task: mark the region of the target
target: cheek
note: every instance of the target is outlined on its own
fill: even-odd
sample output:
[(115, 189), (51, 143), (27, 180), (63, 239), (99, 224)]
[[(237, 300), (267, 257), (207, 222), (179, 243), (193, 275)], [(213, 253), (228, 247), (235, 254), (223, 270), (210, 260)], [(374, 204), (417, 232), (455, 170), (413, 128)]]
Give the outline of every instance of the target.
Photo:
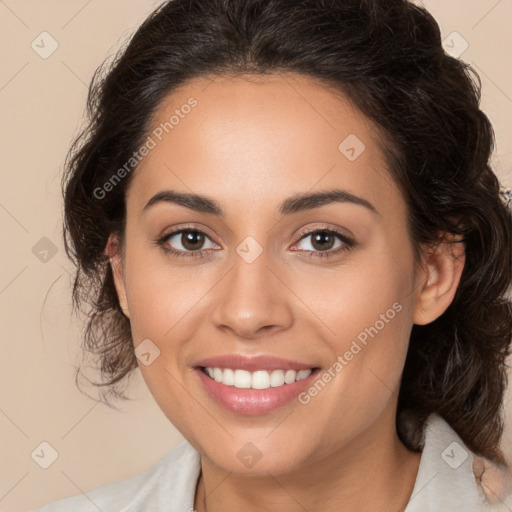
[(126, 278), (127, 296), (132, 332), (136, 344), (138, 339), (151, 338), (162, 340), (169, 338), (175, 338), (174, 333), (176, 329), (193, 309), (198, 305), (211, 286), (205, 276), (201, 276), (201, 271), (194, 270), (190, 267), (177, 265), (166, 260), (166, 256), (158, 249), (145, 247), (144, 242), (127, 244), (126, 259)]
[[(356, 404), (384, 401), (399, 389), (399, 384), (405, 360), (412, 323), (412, 292), (413, 260), (412, 253), (407, 251), (397, 252), (391, 247), (386, 247), (381, 250), (367, 251), (354, 267), (343, 270), (316, 288), (310, 288), (309, 296), (311, 307), (331, 332), (325, 340), (329, 346), (333, 365), (337, 359), (340, 364), (333, 388), (333, 400), (337, 400), (336, 393), (344, 403)], [(322, 308), (315, 308), (315, 299), (317, 305), (322, 304)], [(298, 292), (304, 294), (306, 290)]]
[[(349, 438), (356, 431), (361, 431), (370, 426), (398, 395), (403, 368), (405, 361), (412, 322), (412, 310), (410, 303), (409, 273), (405, 265), (400, 273), (392, 262), (381, 259), (380, 266), (366, 272), (357, 272), (345, 277), (343, 284), (330, 294), (332, 299), (330, 309), (324, 309), (322, 318), (329, 326), (333, 334), (324, 339), (329, 346), (332, 364), (326, 371), (334, 376), (320, 394), (318, 400), (326, 405), (317, 409), (318, 419), (334, 435)], [(346, 419), (351, 418), (352, 423)]]
[(299, 296), (307, 298), (307, 303), (315, 314), (330, 331), (334, 340), (333, 346), (339, 354), (349, 349), (352, 340), (357, 339), (364, 343), (366, 339), (381, 338), (388, 339), (387, 344), (402, 346), (408, 341), (408, 331), (412, 323), (411, 311), (414, 297), (412, 292), (413, 268), (413, 253), (407, 250), (397, 251), (385, 244), (383, 240), (377, 240), (373, 249), (366, 249), (330, 274), (313, 273), (298, 280), (294, 288)]

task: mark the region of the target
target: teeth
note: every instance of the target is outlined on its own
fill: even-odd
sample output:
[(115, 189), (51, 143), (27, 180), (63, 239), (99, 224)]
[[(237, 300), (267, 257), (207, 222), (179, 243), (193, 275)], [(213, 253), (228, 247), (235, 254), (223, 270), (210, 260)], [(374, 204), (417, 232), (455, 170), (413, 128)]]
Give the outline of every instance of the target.
[(285, 374), (284, 379), (286, 384), (290, 384), (294, 382), (295, 380), (296, 375), (296, 371), (292, 370), (287, 370)]
[(312, 369), (303, 369), (298, 371), (292, 370), (284, 370), (278, 369), (271, 372), (264, 370), (259, 370), (252, 372), (240, 369), (230, 369), (212, 368), (208, 367), (203, 370), (208, 376), (216, 381), (225, 385), (243, 389), (267, 389), (270, 387), (279, 387), (285, 384), (288, 384), (305, 379), (311, 374)]
[(297, 372), (296, 379), (294, 380), (298, 381), (302, 380), (306, 378), (311, 374), (312, 370), (310, 369), (305, 369)]
[[(247, 371), (238, 369), (234, 371), (234, 383), (233, 385), (238, 388), (251, 388), (251, 373)], [(221, 371), (223, 370), (218, 369)]]
[(285, 378), (284, 371), (280, 370), (275, 370), (271, 373), (270, 378), (270, 386), (273, 387), (277, 387), (282, 386), (285, 382)]

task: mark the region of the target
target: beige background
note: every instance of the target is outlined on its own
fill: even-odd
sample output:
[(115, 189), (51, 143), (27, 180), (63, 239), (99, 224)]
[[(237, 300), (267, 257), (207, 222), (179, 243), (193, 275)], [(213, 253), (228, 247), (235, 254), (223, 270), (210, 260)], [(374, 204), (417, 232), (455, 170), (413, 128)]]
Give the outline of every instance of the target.
[[(66, 151), (79, 126), (84, 109), (88, 83), (96, 66), (127, 37), (160, 2), (136, 0), (0, 0), (2, 64), (0, 72), (1, 145), (0, 219), (2, 238), (0, 277), (0, 305), (2, 345), (0, 364), (0, 511), (24, 511), (58, 498), (76, 494), (141, 471), (155, 462), (182, 439), (155, 404), (137, 371), (128, 390), (133, 401), (119, 403), (120, 411), (114, 411), (84, 396), (75, 388), (73, 368), (78, 356), (79, 326), (71, 320), (70, 297), (70, 273), (72, 269), (63, 252), (61, 237), (60, 175)], [(441, 25), (444, 38), (456, 30), (470, 45), (461, 58), (473, 64), (483, 80), (482, 106), (495, 126), (498, 150), (494, 157), (495, 167), (504, 185), (512, 187), (512, 61), (511, 0), (429, 0), (424, 2)], [(58, 459), (47, 469), (42, 469), (30, 456), (44, 440), (58, 452)], [(30, 45), (45, 30), (58, 42), (58, 49), (44, 60)], [(57, 252), (44, 263), (31, 251), (44, 236), (56, 246)], [(512, 416), (512, 397), (508, 394), (508, 417)], [(509, 428), (507, 452), (512, 455), (512, 443)]]

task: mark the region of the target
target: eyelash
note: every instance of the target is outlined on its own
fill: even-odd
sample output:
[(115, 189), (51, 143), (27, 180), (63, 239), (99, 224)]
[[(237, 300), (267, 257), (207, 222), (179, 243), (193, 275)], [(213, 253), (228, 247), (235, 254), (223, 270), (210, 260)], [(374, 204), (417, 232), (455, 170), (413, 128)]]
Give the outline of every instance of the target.
[[(335, 236), (344, 244), (335, 250), (319, 251), (301, 251), (310, 254), (307, 258), (319, 258), (319, 259), (332, 257), (355, 247), (356, 243), (353, 239), (342, 233), (331, 228), (318, 228), (301, 233), (297, 243), (311, 235), (317, 233), (327, 233)], [(209, 250), (185, 251), (175, 249), (166, 245), (169, 239), (178, 234), (185, 232), (190, 232), (203, 234), (209, 238), (207, 234), (198, 229), (190, 227), (185, 227), (165, 235), (159, 239), (155, 240), (155, 244), (159, 246), (167, 254), (171, 254), (176, 257), (197, 258), (204, 258), (204, 252)]]

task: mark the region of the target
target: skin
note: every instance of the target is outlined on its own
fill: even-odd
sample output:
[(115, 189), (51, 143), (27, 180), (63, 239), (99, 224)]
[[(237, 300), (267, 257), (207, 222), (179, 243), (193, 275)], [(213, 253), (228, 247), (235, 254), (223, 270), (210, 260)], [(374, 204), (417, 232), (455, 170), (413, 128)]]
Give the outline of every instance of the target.
[[(153, 127), (168, 120), (173, 111), (193, 96), (199, 104), (145, 157), (137, 169), (126, 195), (127, 219), (123, 245), (112, 234), (108, 246), (120, 303), (130, 320), (135, 347), (148, 337), (160, 350), (160, 356), (147, 366), (139, 364), (142, 376), (162, 411), (202, 456), (194, 507), (199, 511), (338, 511), (341, 502), (345, 511), (401, 511), (410, 500), (421, 455), (408, 450), (397, 437), (395, 417), (399, 385), (412, 324), (428, 324), (444, 312), (454, 297), (464, 263), (463, 244), (442, 243), (436, 248), (425, 248), (420, 261), (415, 261), (407, 224), (407, 207), (401, 192), (389, 174), (381, 149), (383, 141), (377, 128), (345, 98), (303, 75), (284, 75), (199, 78), (168, 95), (153, 118)], [(327, 369), (350, 348), (352, 341), (398, 302), (403, 308), (306, 406), (296, 400), (269, 413), (248, 417), (222, 409), (206, 392), (191, 367), (200, 359), (225, 353), (269, 354)], [(358, 204), (336, 202), (284, 216), (278, 214), (281, 202), (293, 195), (335, 189), (343, 189), (373, 204), (377, 213)], [(205, 195), (217, 201), (226, 214), (221, 218), (169, 202), (159, 202), (141, 213), (151, 196), (168, 189)], [(203, 246), (197, 242), (187, 253), (203, 248), (204, 258), (178, 257), (166, 253), (154, 240), (185, 227), (198, 229), (207, 234)], [(332, 255), (321, 259), (311, 236), (300, 237), (302, 232), (331, 228), (355, 238), (356, 246), (335, 254), (341, 239), (324, 246)], [(355, 134), (366, 146), (357, 160), (349, 161), (337, 148), (349, 134)], [(240, 257), (235, 248), (250, 235), (264, 250), (251, 264)], [(251, 469), (236, 454), (250, 441), (263, 456)], [(187, 251), (180, 234), (166, 243), (178, 250)]]

